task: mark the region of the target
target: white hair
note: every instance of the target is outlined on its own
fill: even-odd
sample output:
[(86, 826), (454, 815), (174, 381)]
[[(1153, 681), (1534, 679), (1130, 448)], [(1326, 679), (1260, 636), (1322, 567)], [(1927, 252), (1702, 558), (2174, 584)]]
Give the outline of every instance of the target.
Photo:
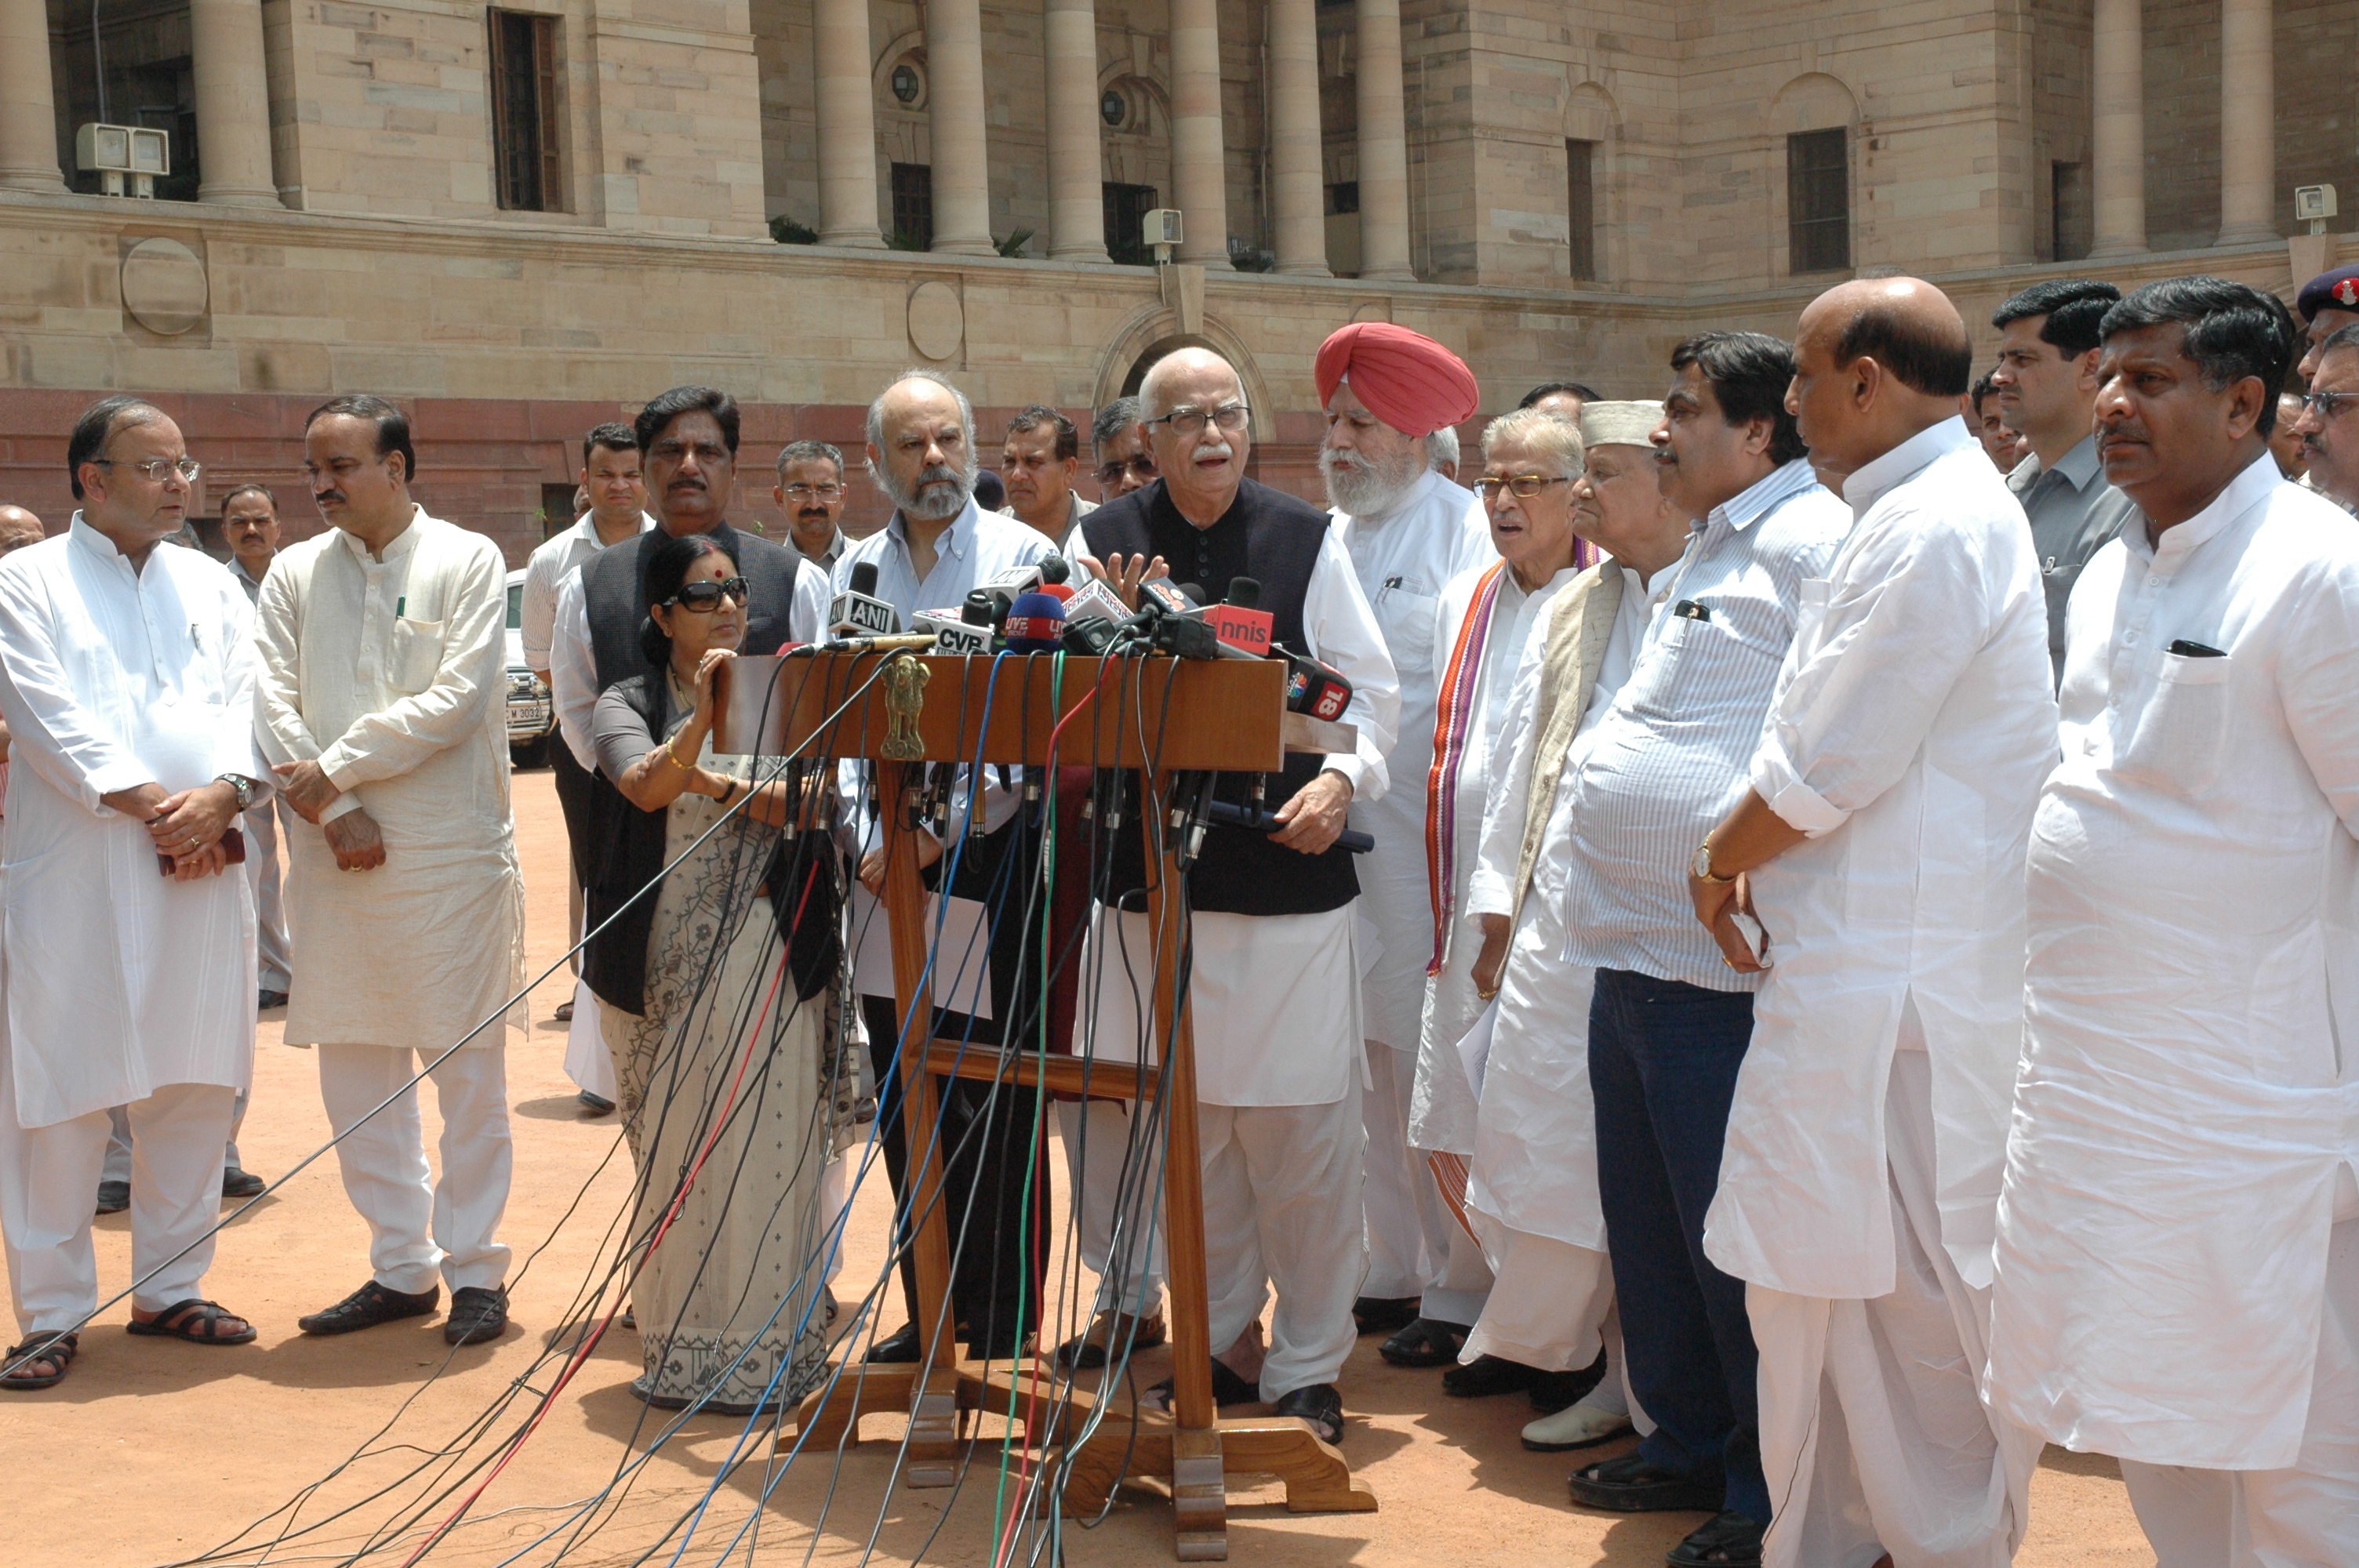
[[(888, 460), (882, 464), (873, 456), (866, 464), (871, 479), (903, 514), (926, 518), (952, 515), (972, 498), (980, 468), (980, 458), (975, 446), (975, 427), (972, 403), (955, 384), (940, 373), (927, 368), (913, 368), (901, 373), (869, 407), (865, 429), (866, 439), (873, 452), (885, 452), (883, 402), (894, 388), (914, 380), (929, 382), (948, 390), (956, 403), (962, 434), (962, 458), (954, 473), (935, 470), (925, 470), (907, 489), (893, 476)], [(941, 488), (947, 483), (956, 490), (955, 501)], [(928, 492), (937, 492), (929, 502)]]
[(1461, 444), (1455, 429), (1445, 425), (1425, 437), (1427, 460), (1430, 467), (1437, 471), (1454, 468), (1461, 460)]
[(1158, 360), (1145, 373), (1137, 395), (1142, 420), (1170, 412), (1161, 400), (1163, 384), (1169, 373), (1194, 362), (1190, 356), (1201, 355), (1218, 363), (1227, 371), (1239, 388), (1239, 396), (1244, 396), (1242, 377), (1234, 365), (1215, 351), (1190, 345), (1177, 350)]
[(1516, 410), (1491, 421), (1483, 433), (1482, 445), (1486, 460), (1501, 443), (1517, 443), (1556, 462), (1563, 471), (1561, 477), (1577, 477), (1584, 470), (1585, 450), (1577, 425), (1550, 411), (1535, 407)]
[(883, 414), (882, 407), (885, 397), (895, 387), (913, 380), (929, 382), (946, 389), (955, 400), (966, 444), (971, 453), (974, 447), (975, 427), (973, 406), (967, 395), (947, 376), (929, 368), (913, 367), (899, 373), (868, 407), (864, 435), (867, 443), (880, 450), (884, 449)]

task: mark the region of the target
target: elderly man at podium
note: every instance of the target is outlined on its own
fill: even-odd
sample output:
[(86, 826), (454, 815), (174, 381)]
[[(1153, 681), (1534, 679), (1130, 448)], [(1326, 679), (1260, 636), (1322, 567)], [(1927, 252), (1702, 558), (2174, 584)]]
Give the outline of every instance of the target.
[[(1270, 833), (1212, 826), (1190, 874), (1191, 977), (1213, 1387), (1223, 1403), (1266, 1399), (1332, 1443), (1343, 1434), (1343, 1403), (1333, 1384), (1357, 1335), (1351, 1310), (1364, 1276), (1361, 962), (1355, 866), (1337, 843), (1353, 801), (1381, 795), (1400, 707), (1396, 670), (1343, 544), (1316, 508), (1245, 478), (1251, 416), (1237, 371), (1212, 351), (1189, 348), (1157, 362), (1141, 386), (1141, 416), (1161, 477), (1094, 512), (1082, 524), (1090, 553), (1126, 582), (1158, 557), (1176, 575), (1221, 593), (1238, 576), (1257, 580), (1278, 642), (1333, 665), (1354, 688), (1343, 719), (1358, 728), (1353, 753), (1296, 756), (1268, 785), (1280, 826)], [(1112, 1058), (1145, 1036), (1130, 982), (1110, 974), (1095, 986), (1094, 1050)], [(1093, 960), (1128, 956), (1142, 994), (1151, 995), (1152, 934), (1144, 914), (1126, 913), (1100, 922)], [(1114, 842), (1107, 905), (1145, 885), (1144, 846), (1134, 826)], [(1276, 1287), (1271, 1344), (1261, 1344), (1259, 1317)], [(1249, 781), (1223, 780), (1219, 795), (1242, 804)]]

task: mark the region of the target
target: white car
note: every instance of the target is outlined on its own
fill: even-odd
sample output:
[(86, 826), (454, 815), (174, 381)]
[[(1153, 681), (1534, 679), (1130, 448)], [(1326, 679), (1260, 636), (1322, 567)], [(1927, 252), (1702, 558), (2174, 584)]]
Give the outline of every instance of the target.
[(506, 578), (506, 608), (507, 729), (513, 764), (520, 769), (543, 766), (555, 720), (551, 689), (526, 664), (521, 638), (521, 608), (526, 571), (512, 570)]

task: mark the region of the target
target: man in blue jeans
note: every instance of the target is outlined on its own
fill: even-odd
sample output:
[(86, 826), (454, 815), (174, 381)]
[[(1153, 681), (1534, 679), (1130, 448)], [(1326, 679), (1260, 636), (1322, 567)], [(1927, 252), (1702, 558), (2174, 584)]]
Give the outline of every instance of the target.
[(1851, 520), (1847, 507), (1818, 484), (1783, 399), (1793, 371), (1790, 346), (1763, 334), (1712, 331), (1678, 347), (1664, 420), (1653, 434), (1662, 493), (1697, 521), (1684, 558), (1662, 577), (1640, 652), (1582, 760), (1572, 806), (1574, 843), (1567, 892), (1568, 961), (1596, 968), (1589, 1045), (1600, 1184), (1633, 1393), (1657, 1427), (1636, 1452), (1582, 1467), (1570, 1480), (1575, 1501), (1620, 1511), (1703, 1510), (1713, 1516), (1667, 1556), (1675, 1568), (1758, 1563), (1770, 1509), (1758, 1452), (1755, 1355), (1743, 1284), (1712, 1266), (1701, 1247), (1737, 1073), (1750, 1038), (1756, 977), (1735, 973), (1692, 915), (1687, 882), (1699, 843), (1742, 792), (1783, 656), (1794, 635), (1804, 580), (1824, 577)]

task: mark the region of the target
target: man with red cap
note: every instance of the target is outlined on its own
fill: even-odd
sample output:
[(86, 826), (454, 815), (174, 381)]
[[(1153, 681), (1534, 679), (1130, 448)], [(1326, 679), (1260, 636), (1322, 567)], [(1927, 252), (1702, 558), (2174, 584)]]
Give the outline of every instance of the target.
[(1424, 1159), (1411, 1154), (1414, 1082), (1433, 921), (1425, 853), (1427, 789), (1437, 697), (1436, 625), (1446, 585), (1464, 572), (1497, 559), (1481, 503), (1429, 467), (1427, 437), (1473, 416), (1479, 406), (1477, 383), (1466, 365), (1441, 343), (1390, 322), (1353, 322), (1332, 335), (1318, 351), (1313, 372), (1327, 425), (1319, 464), (1335, 514), (1333, 525), (1386, 640), (1401, 685), (1398, 739), (1387, 759), (1388, 787), (1380, 798), (1353, 801), (1352, 826), (1373, 835), (1376, 848), (1361, 861), (1362, 908), (1374, 927), (1378, 951), (1362, 979), (1369, 1089), (1363, 1102), (1368, 1142), (1364, 1201), (1371, 1263), (1354, 1314), (1362, 1332), (1391, 1332), (1381, 1351), (1396, 1366), (1451, 1367), (1486, 1297), (1491, 1277), (1473, 1239), (1453, 1221)]

